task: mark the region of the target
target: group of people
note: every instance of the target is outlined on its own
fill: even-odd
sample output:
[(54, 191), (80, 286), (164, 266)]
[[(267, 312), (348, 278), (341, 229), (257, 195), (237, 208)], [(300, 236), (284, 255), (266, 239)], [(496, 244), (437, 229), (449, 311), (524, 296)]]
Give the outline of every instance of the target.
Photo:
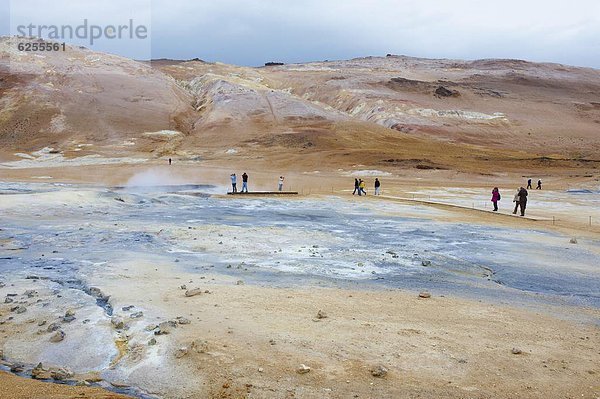
[[(517, 188), (516, 192), (513, 198), (515, 205), (513, 212), (515, 215), (520, 209), (520, 215), (525, 216), (528, 198), (528, 192), (527, 190), (532, 188), (532, 179), (528, 179), (528, 183), (527, 188), (521, 187)], [(366, 182), (361, 179), (355, 178), (353, 195), (367, 195), (366, 189)], [(493, 211), (497, 213), (499, 209), (498, 204), (502, 198), (498, 187), (494, 187), (492, 191), (492, 196), (491, 201), (494, 207)], [(242, 193), (248, 193), (248, 175), (245, 171), (242, 175)], [(374, 195), (378, 196), (381, 192), (381, 182), (377, 177), (374, 182)], [(237, 177), (235, 173), (230, 175), (233, 193), (237, 193)], [(280, 176), (278, 182), (278, 191), (282, 193), (285, 178), (284, 176)], [(536, 189), (541, 190), (542, 188), (542, 181), (538, 180)]]
[[(365, 190), (366, 184), (362, 179), (355, 178), (354, 188), (353, 195), (357, 194), (357, 192), (359, 196), (366, 195), (368, 194)], [(381, 183), (378, 178), (376, 178), (374, 184), (374, 195), (380, 195), (381, 185)]]
[[(241, 192), (244, 193), (244, 192), (248, 193), (248, 177), (249, 177), (245, 171), (242, 175), (242, 187)], [(234, 173), (230, 175), (232, 187), (232, 191), (233, 193), (237, 193), (238, 192), (237, 187), (237, 177), (235, 173)]]
[[(537, 190), (542, 190), (542, 181), (540, 178), (537, 183), (536, 191)], [(530, 177), (528, 180), (527, 189), (533, 189), (532, 186), (532, 180)]]
[[(528, 195), (527, 189), (523, 187), (518, 187), (513, 198), (513, 201), (515, 205), (513, 212), (515, 215), (520, 209), (520, 215), (525, 217), (525, 212), (527, 207)], [(497, 212), (499, 210), (498, 203), (501, 199), (501, 195), (498, 187), (495, 187), (492, 191), (492, 196), (491, 201), (494, 206), (494, 212)], [(541, 186), (541, 181), (539, 185)]]
[[(248, 193), (248, 175), (245, 171), (242, 175), (242, 188), (241, 192), (244, 193)], [(237, 193), (238, 192), (237, 187), (237, 177), (235, 173), (234, 173), (230, 175), (232, 187), (232, 191), (233, 193)], [(285, 178), (284, 176), (280, 176), (278, 182), (278, 191), (281, 192), (283, 191), (283, 187)]]

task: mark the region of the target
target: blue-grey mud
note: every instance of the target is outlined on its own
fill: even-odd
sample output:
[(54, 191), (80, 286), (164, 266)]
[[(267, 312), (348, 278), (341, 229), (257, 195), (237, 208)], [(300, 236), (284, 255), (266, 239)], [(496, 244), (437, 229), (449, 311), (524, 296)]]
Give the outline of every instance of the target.
[[(599, 373), (597, 348), (600, 304), (600, 242), (586, 238), (572, 243), (567, 235), (533, 228), (492, 226), (481, 223), (468, 223), (449, 217), (451, 211), (360, 197), (229, 198), (213, 195), (218, 189), (210, 186), (104, 187), (38, 183), (1, 183), (0, 188), (0, 292), (4, 301), (1, 314), (3, 361), (8, 369), (21, 362), (26, 373), (41, 374), (32, 367), (40, 362), (69, 370), (66, 380), (98, 382), (110, 388), (129, 386), (125, 392), (140, 397), (218, 396), (221, 385), (234, 385), (258, 390), (257, 397), (275, 397), (300, 383), (312, 387), (294, 391), (300, 397), (343, 397), (349, 392), (369, 392), (376, 397), (394, 397), (396, 390), (380, 380), (366, 382), (373, 376), (356, 370), (383, 365), (395, 374), (415, 380), (415, 393), (504, 397), (516, 389), (526, 389), (522, 397), (537, 397), (553, 387), (540, 381), (572, 379), (561, 389), (592, 396), (599, 388), (590, 381)], [(504, 338), (481, 337), (483, 347), (471, 348), (469, 340), (486, 320), (490, 324), (484, 328)], [(532, 368), (533, 358), (541, 369), (524, 380), (518, 375), (506, 382), (514, 367)], [(475, 364), (485, 358), (498, 359), (499, 369), (473, 370)], [(303, 383), (293, 368), (305, 363), (314, 369)], [(380, 345), (368, 348), (369, 355), (349, 349), (367, 340)], [(502, 377), (497, 387), (476, 382), (490, 374)], [(321, 335), (327, 336), (333, 355), (314, 343)], [(551, 334), (555, 325), (574, 335), (560, 340)], [(395, 343), (381, 344), (383, 330), (393, 333)], [(440, 322), (433, 326), (417, 316), (423, 311)], [(443, 338), (464, 324), (461, 338)], [(277, 351), (287, 362), (274, 362), (269, 350)], [(328, 380), (343, 380), (343, 387), (327, 388)], [(420, 391), (423, 378), (432, 383), (432, 391)], [(287, 372), (295, 381), (278, 383)], [(385, 315), (402, 320), (373, 321)], [(419, 299), (417, 294), (427, 291), (433, 298)], [(368, 316), (354, 327), (348, 326), (360, 316)], [(440, 382), (450, 379), (457, 386), (447, 387)], [(569, 370), (556, 379), (557, 369)], [(294, 318), (302, 315), (307, 319), (301, 324)]]

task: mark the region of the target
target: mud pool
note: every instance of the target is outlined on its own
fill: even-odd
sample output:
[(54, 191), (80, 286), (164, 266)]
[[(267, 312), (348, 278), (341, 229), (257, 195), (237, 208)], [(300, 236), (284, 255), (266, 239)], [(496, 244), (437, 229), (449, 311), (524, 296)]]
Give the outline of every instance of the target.
[[(5, 299), (0, 309), (1, 350), (0, 369), (30, 377), (36, 364), (66, 367), (76, 375), (69, 383), (91, 377), (104, 388), (142, 398), (188, 397), (203, 390), (205, 382), (175, 356), (185, 337), (204, 337), (212, 330), (226, 327), (232, 321), (218, 310), (230, 298), (212, 301), (225, 286), (248, 285), (247, 297), (236, 301), (253, 301), (253, 290), (280, 288), (315, 292), (318, 287), (339, 287), (344, 295), (359, 290), (406, 290), (415, 294), (425, 290), (437, 297), (446, 296), (550, 312), (579, 323), (600, 324), (595, 316), (600, 305), (600, 243), (589, 239), (570, 244), (570, 237), (542, 231), (499, 228), (476, 224), (444, 222), (452, 211), (364, 198), (227, 198), (213, 194), (224, 191), (216, 187), (188, 185), (163, 187), (115, 188), (45, 183), (0, 183), (0, 297)], [(214, 351), (204, 357), (218, 363), (239, 354), (214, 347)], [(191, 317), (171, 335), (159, 336), (161, 325), (178, 322)], [(185, 289), (202, 286), (202, 296), (188, 302)], [(231, 331), (212, 334), (213, 343)], [(64, 336), (54, 341), (55, 327)]]
[[(425, 207), (375, 201), (351, 201), (335, 197), (314, 199), (238, 198), (211, 197), (214, 188), (203, 186), (182, 186), (136, 189), (86, 187), (69, 185), (4, 183), (0, 187), (0, 280), (6, 283), (16, 279), (42, 279), (89, 295), (89, 276), (99, 274), (115, 260), (160, 257), (170, 259), (182, 268), (237, 276), (250, 283), (277, 285), (344, 284), (431, 291), (445, 295), (455, 295), (513, 304), (538, 302), (600, 307), (600, 242), (581, 242), (577, 245), (569, 244), (569, 237), (541, 231), (512, 230), (479, 225), (444, 223), (435, 220), (445, 212)], [(110, 314), (110, 304), (99, 302), (104, 311)]]

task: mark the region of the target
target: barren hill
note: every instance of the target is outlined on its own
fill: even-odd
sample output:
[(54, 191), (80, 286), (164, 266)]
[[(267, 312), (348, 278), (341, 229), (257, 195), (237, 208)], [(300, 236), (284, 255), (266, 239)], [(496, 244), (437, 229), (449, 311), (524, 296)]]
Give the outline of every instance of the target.
[(598, 70), (512, 60), (483, 60), (479, 61), (431, 60), (397, 56), (253, 68), (195, 61), (161, 61), (145, 63), (74, 47), (64, 52), (18, 53), (17, 42), (27, 39), (7, 38), (0, 39), (0, 138), (3, 160), (15, 160), (14, 153), (29, 153), (50, 147), (68, 157), (95, 154), (116, 157), (127, 155), (197, 157), (224, 163), (234, 158), (296, 166), (365, 164), (386, 167), (454, 168), (468, 170), (519, 167), (524, 161), (531, 167), (595, 166), (600, 153), (600, 74)]

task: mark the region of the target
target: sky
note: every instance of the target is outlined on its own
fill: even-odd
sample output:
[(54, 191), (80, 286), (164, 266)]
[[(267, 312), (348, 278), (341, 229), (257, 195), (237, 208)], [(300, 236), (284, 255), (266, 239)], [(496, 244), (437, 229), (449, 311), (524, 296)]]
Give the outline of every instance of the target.
[(130, 19), (149, 28), (149, 36), (143, 40), (116, 40), (100, 39), (92, 46), (84, 41), (78, 42), (95, 50), (113, 52), (136, 59), (159, 58), (188, 59), (195, 58), (241, 65), (257, 66), (269, 61), (292, 63), (321, 60), (347, 59), (364, 56), (383, 56), (388, 53), (433, 58), (477, 59), (484, 58), (514, 58), (600, 68), (600, 0), (505, 0), (496, 2), (481, 0), (235, 0), (93, 0), (52, 0), (0, 0), (0, 34), (16, 34), (18, 24), (78, 24), (86, 18), (102, 27), (124, 23)]

